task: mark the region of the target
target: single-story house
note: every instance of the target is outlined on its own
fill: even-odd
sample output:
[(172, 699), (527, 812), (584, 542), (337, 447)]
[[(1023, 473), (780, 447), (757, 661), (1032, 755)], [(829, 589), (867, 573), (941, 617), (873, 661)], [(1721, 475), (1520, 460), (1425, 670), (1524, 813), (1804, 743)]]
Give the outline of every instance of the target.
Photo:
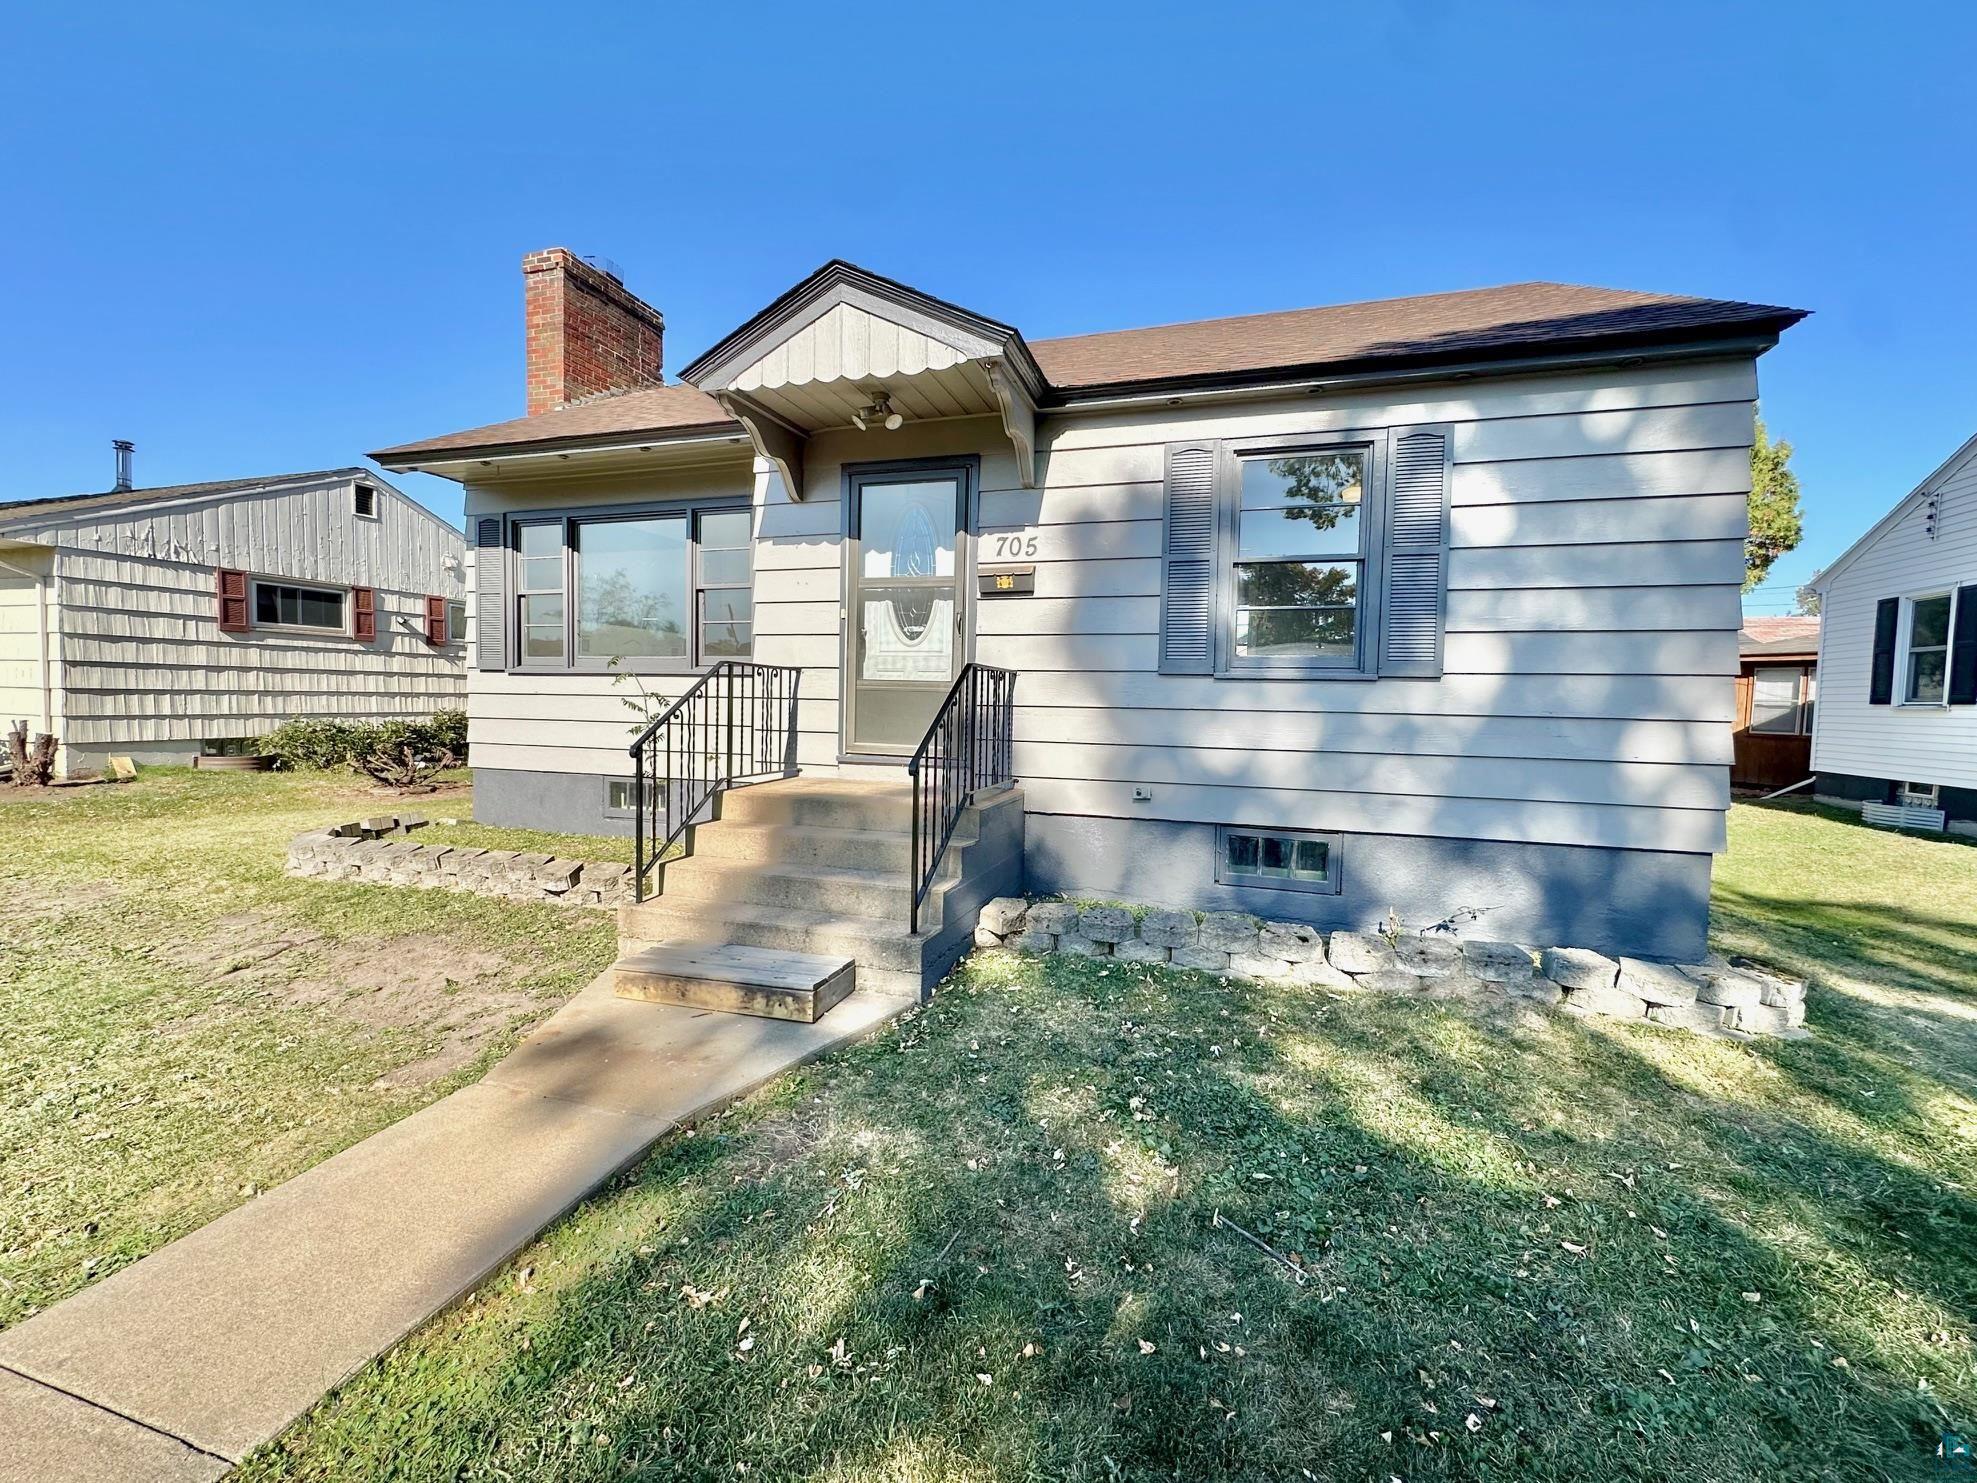
[(1816, 615), (1746, 616), (1739, 637), (1739, 668), (1731, 782), (1734, 787), (1775, 790), (1809, 779), (1811, 736), (1817, 696), (1817, 660), (1820, 620)]
[(803, 778), (884, 779), (933, 749), (991, 745), (928, 728), (954, 712), (957, 676), (986, 676), (969, 707), (1007, 703), (1007, 770), (1022, 793), (1021, 878), (1027, 889), (1251, 912), (1332, 927), (1475, 920), (1484, 935), (1694, 961), (1703, 951), (1712, 854), (1724, 847), (1757, 360), (1803, 312), (1760, 304), (1540, 282), (1031, 341), (1016, 327), (843, 261), (826, 263), (663, 381), (663, 317), (608, 271), (558, 249), (525, 258), (527, 416), (380, 450), (382, 465), (462, 483), (472, 550), (470, 717), (479, 819), (560, 830), (626, 830), (636, 802), (627, 693), (677, 697), (722, 662), (800, 671), (790, 742)]
[(1811, 746), (1816, 798), (1877, 813), (1890, 808), (1919, 810), (1908, 819), (1977, 835), (1977, 437), (1973, 437), (1814, 580), (1822, 599), (1822, 635), (1818, 663), (1823, 687)]
[(129, 447), (119, 444), (117, 486), (99, 493), (0, 503), (0, 720), (59, 737), (58, 771), (100, 770), (113, 753), (152, 763), (189, 763), (204, 755), (251, 750), (252, 741), (290, 718), (410, 719), (465, 705), (464, 544), (460, 532), (373, 473), (350, 468), (149, 488), (132, 487)]

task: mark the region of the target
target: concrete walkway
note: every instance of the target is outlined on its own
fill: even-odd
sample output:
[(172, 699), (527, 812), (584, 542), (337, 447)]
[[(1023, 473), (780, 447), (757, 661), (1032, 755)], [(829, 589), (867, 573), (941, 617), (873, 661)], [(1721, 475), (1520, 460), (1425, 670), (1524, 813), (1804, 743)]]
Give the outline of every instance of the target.
[(897, 1015), (909, 1001), (855, 993), (814, 1026), (625, 1001), (611, 995), (608, 972), (554, 1015), (482, 1081), (441, 1100), (0, 1336), (0, 1483), (181, 1483), (218, 1478), (255, 1446), (273, 1437), (343, 1379), (470, 1289), (569, 1208), (639, 1158), (660, 1136)]

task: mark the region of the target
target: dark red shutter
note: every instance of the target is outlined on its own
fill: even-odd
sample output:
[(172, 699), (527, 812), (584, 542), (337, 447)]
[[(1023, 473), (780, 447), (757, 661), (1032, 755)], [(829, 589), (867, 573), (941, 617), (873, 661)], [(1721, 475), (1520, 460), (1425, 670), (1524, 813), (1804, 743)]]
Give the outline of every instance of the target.
[(426, 637), (429, 644), (436, 646), (445, 646), (449, 640), (447, 628), (447, 600), (441, 596), (428, 595), (425, 599), (426, 625)]
[(353, 619), (353, 637), (362, 643), (372, 641), (376, 638), (376, 614), (374, 590), (366, 587), (352, 587)]
[(246, 632), (250, 630), (247, 575), (241, 570), (219, 568), (217, 572), (217, 624), (221, 632)]
[(1947, 698), (1950, 705), (1977, 705), (1977, 585), (1967, 585), (1958, 589), (1954, 602), (1955, 612), (1950, 648)]
[(1895, 598), (1881, 599), (1877, 605), (1870, 674), (1869, 704), (1887, 705), (1892, 703), (1900, 600)]

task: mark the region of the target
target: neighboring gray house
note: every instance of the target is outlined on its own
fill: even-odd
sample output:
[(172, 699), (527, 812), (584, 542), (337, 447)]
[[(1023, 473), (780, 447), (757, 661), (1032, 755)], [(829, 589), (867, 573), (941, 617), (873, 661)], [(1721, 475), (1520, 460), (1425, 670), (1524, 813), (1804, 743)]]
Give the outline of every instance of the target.
[(119, 487), (103, 493), (0, 504), (0, 721), (58, 735), (62, 772), (101, 769), (110, 753), (152, 762), (188, 762), (202, 754), (237, 751), (285, 720), (301, 717), (370, 720), (419, 717), (465, 704), (464, 547), (460, 532), (371, 473), (353, 468), (155, 488), (127, 488), (128, 448), (120, 450)]
[(1973, 437), (1813, 581), (1821, 596), (1820, 693), (1811, 746), (1816, 796), (1827, 802), (1919, 808), (1958, 832), (1977, 835), (1977, 437)]
[[(1692, 962), (1703, 953), (1711, 855), (1724, 847), (1757, 359), (1802, 312), (1763, 305), (1542, 283), (1044, 340), (841, 261), (825, 265), (689, 364), (678, 383), (657, 384), (662, 319), (615, 278), (560, 250), (527, 259), (531, 416), (383, 450), (379, 463), (460, 480), (476, 557), (471, 698), (477, 818), (562, 830), (626, 830), (632, 792), (622, 670), (675, 697), (722, 658), (802, 668), (793, 747), (805, 779), (898, 777), (965, 664), (1015, 671), (1010, 769), (1022, 795), (1021, 874), (1028, 887), (1368, 927), (1393, 909), (1417, 924), (1476, 907), (1483, 936), (1591, 945)], [(814, 838), (803, 881), (822, 899), (863, 880)]]

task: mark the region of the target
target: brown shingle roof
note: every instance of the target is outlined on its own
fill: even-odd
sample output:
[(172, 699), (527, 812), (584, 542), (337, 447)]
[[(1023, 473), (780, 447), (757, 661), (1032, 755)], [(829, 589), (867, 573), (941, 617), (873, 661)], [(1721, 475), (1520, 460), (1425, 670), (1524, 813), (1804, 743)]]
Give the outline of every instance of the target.
[(1389, 362), (1473, 359), (1593, 341), (1653, 342), (1742, 327), (1781, 329), (1803, 316), (1802, 311), (1764, 305), (1545, 282), (1530, 282), (1494, 288), (1267, 313), (1033, 342), (1030, 349), (1053, 386), (1068, 389), (1300, 369), (1335, 369)]
[(679, 436), (698, 431), (741, 433), (742, 429), (712, 397), (691, 386), (677, 383), (592, 398), (532, 415), (381, 450), (370, 456), (382, 463), (453, 451), (590, 441), (601, 437), (627, 437), (647, 433), (657, 436)]
[[(1494, 288), (1224, 318), (1039, 341), (1029, 347), (1054, 392), (1291, 376), (1517, 358), (1541, 350), (1644, 346), (1739, 333), (1775, 334), (1804, 316), (1804, 311), (1768, 305), (1531, 281)], [(599, 397), (567, 408), (381, 450), (373, 458), (398, 465), (435, 453), (701, 431), (740, 431), (711, 398), (684, 383)]]
[(1740, 654), (1749, 655), (1815, 654), (1818, 647), (1822, 619), (1817, 616), (1786, 615), (1782, 616), (1751, 616), (1743, 619), (1739, 638)]

